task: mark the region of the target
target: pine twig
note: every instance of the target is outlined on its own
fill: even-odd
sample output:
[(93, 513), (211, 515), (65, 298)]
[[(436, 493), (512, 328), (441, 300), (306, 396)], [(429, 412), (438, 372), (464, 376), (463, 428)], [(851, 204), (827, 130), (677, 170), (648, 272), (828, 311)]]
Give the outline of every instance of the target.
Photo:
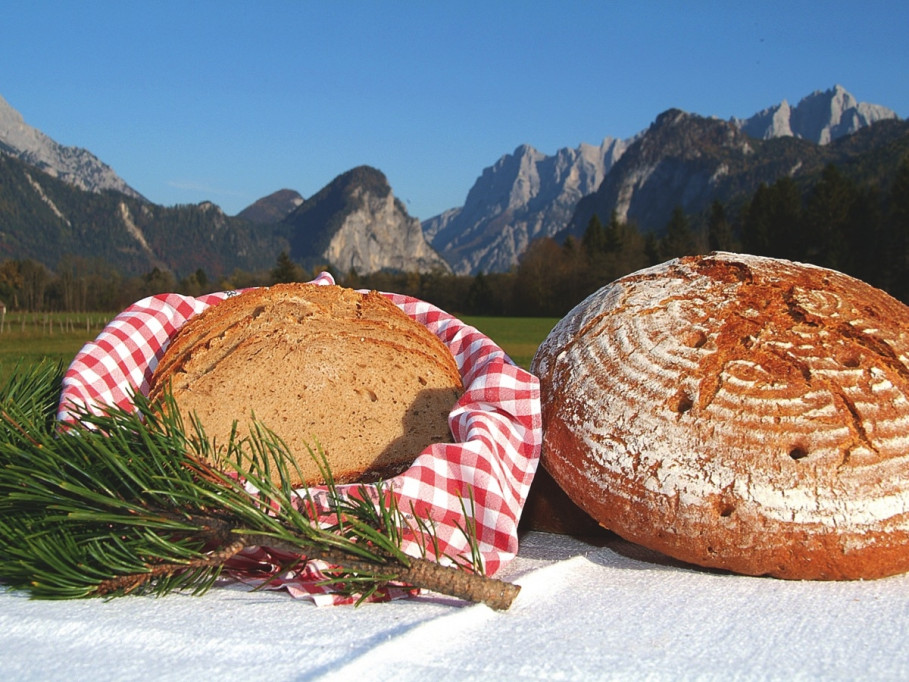
[[(287, 551), (305, 560), (320, 560), (329, 564), (330, 581), (342, 588), (360, 589), (365, 597), (390, 581), (485, 604), (498, 609), (508, 608), (520, 588), (483, 575), (474, 524), (466, 512), (462, 530), (470, 543), (471, 557), (452, 559), (453, 565), (443, 565), (431, 521), (417, 517), (415, 530), (398, 511), (393, 498), (377, 486), (375, 500), (344, 498), (334, 486), (326, 463), (329, 526), (316, 514), (315, 500), (292, 489), (288, 470), (295, 465), (281, 440), (256, 423), (248, 440), (232, 439), (223, 451), (216, 453), (199, 426), (188, 436), (175, 409), (161, 409), (136, 395), (136, 413), (112, 408), (102, 415), (79, 412), (81, 425), (61, 435), (53, 418), (59, 393), (60, 367), (41, 366), (14, 376), (0, 391), (0, 578), (13, 587), (28, 590), (36, 597), (62, 598), (154, 592), (160, 594), (185, 588), (204, 593), (238, 552), (255, 545)], [(436, 561), (408, 556), (400, 549), (406, 529), (435, 552)], [(259, 490), (250, 494), (247, 483)]]
[(242, 551), (253, 546), (261, 546), (293, 554), (305, 553), (305, 559), (323, 561), (346, 575), (368, 577), (382, 583), (394, 582), (476, 603), (482, 603), (496, 610), (507, 610), (520, 591), (519, 586), (453, 565), (447, 565), (420, 557), (401, 558), (385, 556), (381, 562), (365, 560), (341, 549), (318, 546), (303, 538), (296, 536), (294, 542), (261, 533), (242, 532), (232, 533), (229, 522), (219, 517), (196, 517), (191, 520), (202, 529), (207, 540), (217, 545), (218, 549), (211, 552), (204, 558), (184, 563), (156, 564), (146, 572), (117, 577), (100, 584), (96, 592), (101, 596), (123, 591), (124, 595), (153, 579), (192, 569), (221, 567)]
[(234, 542), (208, 554), (205, 558), (193, 560), (185, 563), (168, 563), (156, 564), (143, 573), (131, 573), (104, 580), (99, 583), (94, 592), (99, 596), (105, 596), (117, 593), (125, 595), (130, 594), (150, 582), (159, 578), (172, 576), (176, 573), (198, 569), (208, 569), (221, 567), (226, 562), (248, 546), (243, 538), (237, 538)]
[[(411, 557), (408, 566), (380, 565), (355, 558), (340, 550), (326, 550), (311, 547), (307, 552), (307, 559), (320, 560), (338, 567), (347, 573), (374, 576), (384, 567), (387, 572), (382, 582), (395, 582), (477, 603), (482, 603), (496, 610), (507, 610), (520, 592), (520, 586), (509, 583), (477, 573), (469, 572), (455, 566), (444, 565), (428, 559)], [(260, 545), (291, 552), (299, 551), (299, 547), (275, 541), (266, 537), (250, 535), (241, 537), (245, 546)]]

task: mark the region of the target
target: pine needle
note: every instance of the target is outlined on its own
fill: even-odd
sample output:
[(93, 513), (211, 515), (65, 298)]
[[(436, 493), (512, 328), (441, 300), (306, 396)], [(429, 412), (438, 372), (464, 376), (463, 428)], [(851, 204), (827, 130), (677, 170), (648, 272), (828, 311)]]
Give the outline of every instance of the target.
[[(301, 556), (300, 562), (317, 559), (330, 565), (327, 582), (364, 600), (391, 583), (425, 589), (506, 609), (520, 588), (483, 576), (474, 522), (461, 501), (466, 520), (460, 530), (471, 540), (471, 557), (441, 557), (430, 520), (416, 518), (414, 527), (397, 508), (394, 496), (379, 483), (372, 494), (364, 485), (355, 496), (343, 496), (334, 484), (328, 464), (317, 447), (313, 454), (325, 476), (326, 508), (321, 508), (309, 490), (297, 491), (290, 484), (296, 465), (283, 442), (264, 426), (256, 423), (247, 439), (234, 434), (220, 449), (210, 443), (197, 420), (186, 429), (168, 395), (160, 406), (136, 395), (134, 412), (112, 408), (99, 415), (77, 409), (79, 425), (62, 430), (55, 420), (62, 367), (45, 363), (15, 373), (0, 390), (0, 579), (13, 588), (29, 591), (33, 597), (51, 599), (187, 591), (199, 595), (212, 587), (231, 559), (248, 547), (262, 545)], [(409, 556), (400, 549), (407, 534), (418, 537), (433, 549), (435, 561)]]

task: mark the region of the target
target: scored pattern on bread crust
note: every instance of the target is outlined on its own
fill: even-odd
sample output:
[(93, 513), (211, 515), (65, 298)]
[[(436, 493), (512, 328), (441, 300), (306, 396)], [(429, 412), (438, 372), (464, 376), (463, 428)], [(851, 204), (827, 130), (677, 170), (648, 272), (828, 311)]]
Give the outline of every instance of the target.
[(589, 297), (563, 319), (538, 351), (532, 367), (543, 385), (544, 466), (582, 508), (618, 534), (686, 561), (740, 572), (795, 578), (871, 578), (909, 570), (909, 316), (908, 308), (884, 293), (843, 274), (811, 266), (736, 254), (716, 254), (680, 259), (625, 277)]

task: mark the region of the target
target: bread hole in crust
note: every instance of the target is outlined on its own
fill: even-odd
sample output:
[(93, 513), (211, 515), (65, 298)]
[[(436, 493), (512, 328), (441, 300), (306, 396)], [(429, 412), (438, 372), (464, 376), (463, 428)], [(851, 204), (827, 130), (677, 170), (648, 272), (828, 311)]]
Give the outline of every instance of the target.
[(355, 391), (357, 394), (362, 396), (366, 398), (371, 402), (377, 402), (378, 398), (377, 394), (369, 388), (364, 387), (362, 388), (356, 388)]
[(722, 493), (712, 498), (712, 507), (717, 516), (721, 518), (730, 518), (736, 510), (736, 498), (732, 490), (732, 485), (725, 487)]
[(845, 349), (838, 354), (837, 359), (842, 366), (848, 368), (858, 368), (861, 364), (861, 355), (856, 349)]
[(793, 445), (789, 450), (788, 454), (790, 458), (796, 461), (802, 460), (808, 456), (808, 451), (804, 446), (800, 445)]
[(685, 345), (692, 348), (698, 349), (704, 346), (708, 339), (707, 335), (702, 331), (696, 330), (687, 334), (684, 340)]
[(694, 404), (693, 400), (683, 389), (679, 389), (669, 401), (669, 406), (671, 410), (679, 414), (684, 414), (691, 410)]
[(735, 505), (730, 502), (724, 502), (719, 505), (718, 512), (720, 517), (727, 518), (733, 514), (735, 510)]

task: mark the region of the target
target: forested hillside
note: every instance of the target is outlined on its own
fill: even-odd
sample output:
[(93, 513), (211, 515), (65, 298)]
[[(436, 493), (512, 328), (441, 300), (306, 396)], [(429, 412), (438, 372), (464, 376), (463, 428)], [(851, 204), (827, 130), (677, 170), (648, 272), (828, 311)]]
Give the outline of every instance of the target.
[(89, 192), (70, 185), (8, 155), (0, 154), (0, 256), (35, 260), (54, 270), (64, 257), (101, 261), (126, 277), (141, 275), (156, 267), (168, 270), (181, 278), (201, 267), (218, 276), (228, 274), (237, 268), (251, 270), (268, 267), (288, 242), (276, 226), (259, 225), (227, 216), (212, 203), (170, 207), (157, 205), (113, 191)]
[(569, 235), (563, 241), (548, 237), (533, 241), (517, 268), (507, 273), (456, 275), (445, 272), (378, 272), (368, 276), (334, 271), (327, 263), (304, 269), (284, 252), (265, 269), (241, 270), (215, 277), (200, 267), (177, 280), (169, 271), (154, 268), (140, 276), (125, 276), (102, 259), (65, 255), (54, 273), (33, 259), (8, 259), (0, 263), (0, 298), (11, 307), (32, 310), (117, 310), (148, 294), (173, 291), (196, 295), (210, 291), (270, 284), (279, 281), (306, 281), (325, 268), (343, 285), (404, 293), (426, 300), (454, 313), (486, 315), (561, 316), (592, 291), (627, 273), (675, 257), (725, 249), (797, 260), (834, 268), (865, 280), (909, 303), (909, 155), (890, 177), (867, 175), (864, 181), (853, 179), (863, 173), (829, 164), (813, 184), (803, 186), (785, 176), (770, 184), (761, 184), (755, 193), (733, 208), (716, 200), (705, 214), (689, 215), (677, 207), (667, 224), (663, 236), (641, 232), (634, 223), (620, 221), (614, 213), (604, 219), (593, 215), (580, 239)]
[(763, 184), (746, 200), (733, 209), (716, 200), (704, 214), (688, 215), (680, 208), (674, 209), (662, 236), (641, 232), (634, 223), (620, 221), (614, 213), (603, 220), (594, 214), (581, 237), (536, 239), (525, 253), (517, 269), (509, 273), (480, 274), (475, 277), (378, 277), (357, 279), (353, 284), (389, 289), (425, 298), (449, 310), (478, 314), (561, 316), (587, 295), (624, 274), (676, 257), (725, 250), (792, 259), (836, 269), (865, 280), (909, 304), (909, 155), (890, 177), (858, 181), (835, 165), (827, 165), (814, 183), (801, 187), (786, 175), (770, 185)]

